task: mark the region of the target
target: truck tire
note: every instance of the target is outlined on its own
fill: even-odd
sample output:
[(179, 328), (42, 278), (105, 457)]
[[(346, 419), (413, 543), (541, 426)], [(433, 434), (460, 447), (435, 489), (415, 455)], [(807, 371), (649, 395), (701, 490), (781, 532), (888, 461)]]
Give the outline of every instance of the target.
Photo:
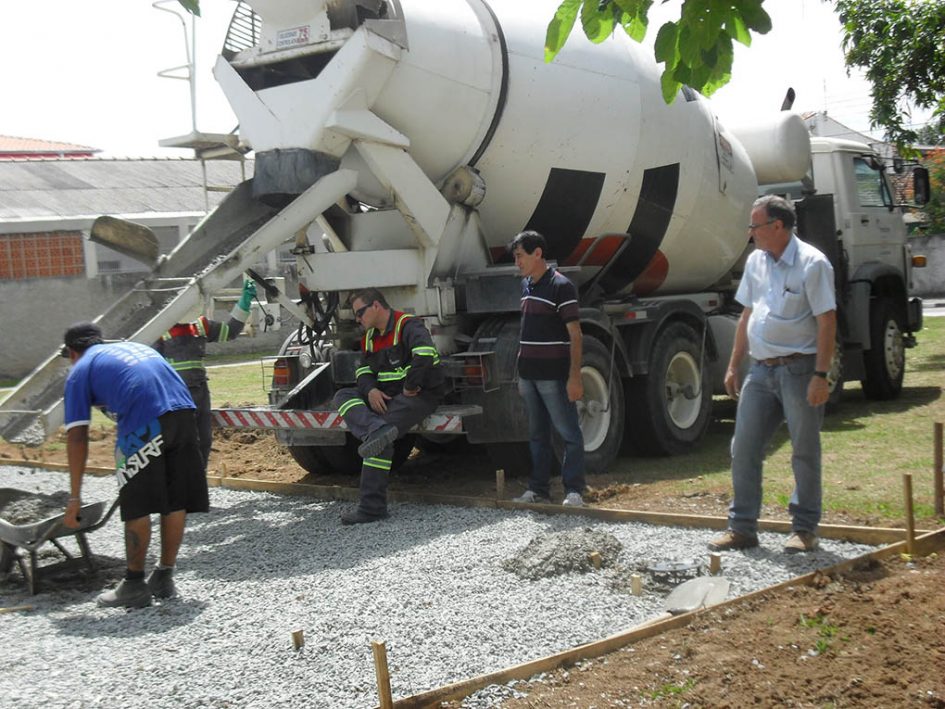
[(903, 337), (903, 318), (900, 310), (890, 298), (878, 298), (872, 303), (870, 311), (870, 336), (871, 348), (864, 352), (865, 378), (861, 381), (866, 398), (873, 400), (886, 400), (898, 397), (902, 389), (905, 364), (905, 347)]
[(582, 369), (582, 379), (584, 387), (584, 395), (578, 406), (585, 449), (585, 471), (590, 474), (606, 473), (620, 451), (623, 442), (626, 410), (622, 380), (613, 363), (610, 350), (597, 338), (585, 336), (583, 340)]
[(308, 473), (313, 475), (324, 474), (330, 472), (331, 468), (326, 459), (321, 453), (322, 449), (316, 446), (287, 446), (288, 451), (294, 460)]
[(704, 375), (707, 370), (701, 338), (692, 326), (682, 322), (673, 322), (656, 335), (650, 354), (648, 374), (630, 379), (628, 409), (631, 435), (635, 450), (641, 453), (659, 455), (674, 455), (688, 452), (702, 439), (710, 420), (712, 392)]

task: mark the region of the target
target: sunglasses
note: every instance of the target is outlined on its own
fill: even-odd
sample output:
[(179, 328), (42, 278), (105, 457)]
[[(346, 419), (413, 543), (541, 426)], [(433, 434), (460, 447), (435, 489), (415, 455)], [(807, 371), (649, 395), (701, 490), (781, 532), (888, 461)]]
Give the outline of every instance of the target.
[(365, 313), (374, 303), (370, 303), (365, 305), (358, 309), (354, 311), (355, 319), (361, 319)]

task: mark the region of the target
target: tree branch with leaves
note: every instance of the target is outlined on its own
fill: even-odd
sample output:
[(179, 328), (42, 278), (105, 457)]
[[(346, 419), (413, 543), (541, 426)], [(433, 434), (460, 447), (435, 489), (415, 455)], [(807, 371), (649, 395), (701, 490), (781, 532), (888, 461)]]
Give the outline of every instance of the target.
[[(664, 65), (661, 81), (662, 93), (666, 103), (672, 103), (681, 87), (687, 85), (708, 96), (730, 81), (734, 54), (733, 43), (737, 42), (750, 47), (752, 34), (766, 34), (772, 27), (770, 17), (762, 7), (764, 0), (685, 0), (681, 7), (679, 20), (664, 23), (658, 30), (654, 50), (656, 60)], [(563, 48), (579, 16), (584, 33), (592, 43), (601, 43), (619, 29), (638, 42), (643, 41), (648, 29), (648, 15), (655, 0), (563, 0), (547, 28), (545, 47), (545, 60), (550, 63)]]

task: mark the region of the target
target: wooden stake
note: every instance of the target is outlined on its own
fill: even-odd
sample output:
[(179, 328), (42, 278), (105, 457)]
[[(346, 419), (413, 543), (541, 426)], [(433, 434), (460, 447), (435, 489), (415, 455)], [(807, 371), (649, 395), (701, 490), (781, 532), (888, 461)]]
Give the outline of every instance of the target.
[(304, 632), (302, 629), (292, 630), (291, 634), (294, 650), (299, 651), (304, 645)]
[(374, 658), (376, 677), (378, 686), (379, 704), (381, 709), (393, 709), (393, 700), (391, 691), (390, 678), (387, 660), (386, 647), (384, 642), (372, 641), (371, 645)]
[(915, 554), (915, 524), (913, 507), (912, 476), (910, 473), (904, 473), (903, 476), (906, 530), (906, 552), (910, 555)]
[(602, 558), (600, 553), (596, 551), (589, 553), (589, 559), (593, 565), (595, 569), (600, 569), (602, 564)]
[(943, 484), (943, 454), (943, 422), (935, 422), (933, 428), (934, 450), (933, 454), (934, 466), (933, 474), (934, 486), (934, 496), (935, 514), (939, 516), (945, 516), (945, 484)]
[(721, 569), (721, 553), (710, 553), (709, 558), (709, 574), (714, 576), (719, 574)]
[(641, 575), (637, 574), (633, 574), (631, 577), (631, 589), (632, 595), (637, 596), (642, 595), (643, 589), (643, 581)]
[(227, 466), (225, 461), (221, 461), (220, 466), (220, 477), (228, 477), (228, 473)]
[(504, 499), (505, 495), (505, 473), (504, 469), (496, 469), (496, 497), (500, 500)]

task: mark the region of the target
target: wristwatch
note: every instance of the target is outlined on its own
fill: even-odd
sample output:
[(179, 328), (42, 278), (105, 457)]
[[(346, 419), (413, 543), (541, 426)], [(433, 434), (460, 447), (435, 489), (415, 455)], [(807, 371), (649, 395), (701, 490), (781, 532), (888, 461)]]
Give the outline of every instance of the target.
[(828, 372), (820, 370), (815, 370), (813, 374), (817, 377), (824, 378), (822, 379), (827, 379), (828, 375)]

